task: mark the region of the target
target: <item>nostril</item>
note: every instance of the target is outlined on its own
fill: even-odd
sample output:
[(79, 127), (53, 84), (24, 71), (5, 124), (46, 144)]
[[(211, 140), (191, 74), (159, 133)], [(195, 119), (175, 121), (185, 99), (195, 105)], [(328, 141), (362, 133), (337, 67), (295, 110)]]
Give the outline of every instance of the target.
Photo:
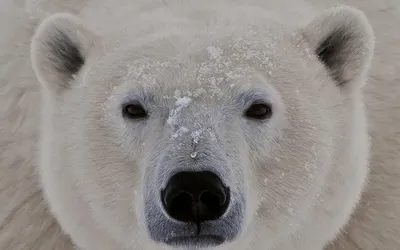
[(202, 192), (200, 195), (200, 202), (205, 205), (207, 205), (211, 207), (223, 205), (225, 202), (225, 196), (220, 194), (216, 194), (207, 190), (207, 191)]
[(170, 216), (178, 220), (183, 221), (190, 221), (193, 216), (193, 208), (194, 200), (191, 194), (190, 194), (186, 192), (180, 192), (180, 193), (171, 198), (169, 202), (166, 203)]
[(222, 207), (224, 203), (224, 201), (221, 196), (208, 191), (204, 191), (200, 196), (199, 203), (200, 201), (200, 205), (203, 209), (201, 211), (201, 216), (204, 217), (208, 218), (209, 220), (213, 220), (217, 219), (221, 216), (223, 211)]
[(180, 192), (169, 194), (171, 195), (167, 195), (164, 197), (164, 201), (167, 206), (171, 206), (175, 204), (179, 204), (192, 203), (193, 199), (193, 198), (191, 194), (184, 191), (178, 191)]
[(215, 220), (221, 217), (225, 212), (229, 204), (230, 196), (229, 189), (223, 185), (222, 180), (217, 176), (211, 172), (203, 171), (205, 172), (181, 172), (176, 174), (168, 181), (167, 186), (161, 193), (164, 208), (168, 215), (177, 220), (185, 222), (189, 222), (190, 221), (198, 223), (208, 220)]

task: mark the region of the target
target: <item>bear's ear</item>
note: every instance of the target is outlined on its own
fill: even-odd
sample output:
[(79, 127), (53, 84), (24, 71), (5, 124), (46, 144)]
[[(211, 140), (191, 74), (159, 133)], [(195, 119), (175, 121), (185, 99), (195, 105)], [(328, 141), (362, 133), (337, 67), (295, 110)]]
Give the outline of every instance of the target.
[(70, 87), (72, 78), (79, 73), (86, 62), (87, 58), (94, 47), (97, 37), (81, 23), (80, 19), (70, 14), (64, 13), (59, 13), (49, 17), (42, 22), (37, 29), (33, 37), (31, 44), (31, 59), (33, 68), (38, 79), (47, 87), (51, 90), (58, 92)]
[[(345, 6), (340, 6), (326, 10), (309, 23), (303, 30), (304, 37), (315, 53), (321, 62), (326, 68), (333, 79), (341, 86), (358, 78), (364, 77), (369, 69), (371, 63), (374, 47), (374, 36), (373, 31), (363, 12), (353, 8)], [(356, 82), (363, 82), (361, 81), (353, 81)]]

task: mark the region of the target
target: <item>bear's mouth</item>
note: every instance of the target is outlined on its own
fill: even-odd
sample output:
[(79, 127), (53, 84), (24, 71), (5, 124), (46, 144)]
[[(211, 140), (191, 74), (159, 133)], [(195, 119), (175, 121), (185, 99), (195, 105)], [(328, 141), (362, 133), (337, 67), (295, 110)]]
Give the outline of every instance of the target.
[(166, 244), (177, 247), (211, 247), (220, 245), (225, 242), (225, 238), (221, 236), (215, 235), (198, 235), (194, 236), (179, 236), (170, 238), (165, 241)]

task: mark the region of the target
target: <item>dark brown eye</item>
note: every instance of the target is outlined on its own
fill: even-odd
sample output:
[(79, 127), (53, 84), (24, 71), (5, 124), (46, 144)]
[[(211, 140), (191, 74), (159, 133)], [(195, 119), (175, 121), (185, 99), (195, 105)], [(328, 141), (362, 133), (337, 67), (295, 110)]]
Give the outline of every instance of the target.
[(146, 111), (141, 104), (135, 103), (130, 103), (132, 104), (128, 104), (123, 107), (123, 115), (128, 118), (131, 119), (136, 119), (143, 118), (147, 117), (147, 113)]
[(253, 103), (245, 112), (245, 116), (248, 118), (260, 120), (262, 120), (270, 118), (272, 115), (272, 109), (270, 105), (269, 104), (261, 103)]

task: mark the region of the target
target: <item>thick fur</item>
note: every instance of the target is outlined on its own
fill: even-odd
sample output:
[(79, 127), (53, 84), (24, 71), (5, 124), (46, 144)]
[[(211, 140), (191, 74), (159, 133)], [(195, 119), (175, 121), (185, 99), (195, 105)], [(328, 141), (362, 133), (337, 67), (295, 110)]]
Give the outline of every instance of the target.
[[(257, 1), (142, 1), (122, 0), (117, 4), (112, 1), (55, 0), (7, 1), (0, 2), (0, 119), (0, 174), (0, 249), (89, 249), (165, 249), (165, 245), (153, 240), (165, 232), (153, 228), (168, 228), (169, 220), (146, 214), (150, 210), (153, 215), (161, 213), (155, 199), (166, 179), (179, 169), (210, 169), (217, 172), (232, 189), (238, 209), (232, 219), (224, 224), (237, 234), (233, 240), (213, 249), (325, 250), (342, 249), (400, 249), (400, 111), (398, 74), (400, 67), (398, 22), (400, 5), (397, 1), (365, 1), (359, 6), (368, 16), (355, 9), (346, 7), (326, 9), (331, 1)], [(254, 100), (253, 88), (265, 93), (274, 110), (271, 120), (261, 124), (246, 120), (239, 114), (243, 106), (235, 102), (235, 96), (243, 96), (243, 102)], [(120, 116), (121, 101), (141, 99), (152, 112), (148, 121), (128, 121)], [(195, 165), (189, 156), (194, 150), (199, 154)], [(218, 82), (220, 75), (228, 75), (227, 81)]]

